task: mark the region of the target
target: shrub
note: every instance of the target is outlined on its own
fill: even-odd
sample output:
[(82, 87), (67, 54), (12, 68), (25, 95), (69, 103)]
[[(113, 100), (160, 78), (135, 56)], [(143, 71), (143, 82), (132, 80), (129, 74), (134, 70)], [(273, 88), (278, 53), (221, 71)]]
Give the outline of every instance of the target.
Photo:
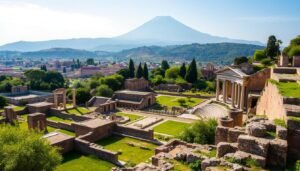
[(7, 105), (7, 103), (6, 99), (2, 96), (0, 96), (0, 108), (2, 108)]
[(260, 61), (267, 58), (267, 57), (264, 50), (256, 50), (253, 57), (255, 61)]
[(287, 126), (284, 120), (282, 119), (274, 119), (274, 124), (279, 126), (286, 127), (287, 127)]
[(292, 57), (295, 56), (299, 56), (300, 54), (300, 46), (294, 46), (296, 47), (292, 47), (288, 53), (288, 56)]
[(95, 90), (97, 91), (96, 95), (101, 96), (107, 97), (111, 97), (113, 94), (113, 90), (106, 85), (102, 85), (100, 86)]
[(217, 120), (215, 119), (210, 119), (206, 121), (202, 120), (196, 122), (190, 127), (185, 129), (181, 135), (179, 137), (180, 139), (190, 143), (207, 144), (213, 144), (215, 140), (215, 132), (217, 125)]
[(260, 63), (265, 66), (270, 66), (272, 62), (271, 59), (267, 58), (262, 60), (261, 59)]

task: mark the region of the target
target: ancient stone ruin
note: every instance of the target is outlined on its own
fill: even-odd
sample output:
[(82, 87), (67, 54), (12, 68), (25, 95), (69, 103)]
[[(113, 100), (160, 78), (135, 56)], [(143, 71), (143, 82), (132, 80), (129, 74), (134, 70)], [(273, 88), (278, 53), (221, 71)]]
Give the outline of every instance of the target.
[(27, 120), (28, 124), (28, 128), (31, 130), (43, 131), (47, 130), (47, 126), (46, 115), (42, 113), (32, 113), (34, 114), (29, 114)]

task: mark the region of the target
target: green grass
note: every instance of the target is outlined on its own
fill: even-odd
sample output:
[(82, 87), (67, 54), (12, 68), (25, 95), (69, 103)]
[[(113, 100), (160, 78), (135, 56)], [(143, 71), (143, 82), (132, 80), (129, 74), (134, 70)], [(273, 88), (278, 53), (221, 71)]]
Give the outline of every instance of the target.
[(216, 149), (214, 149), (210, 151), (206, 150), (208, 151), (205, 150), (204, 152), (204, 150), (200, 151), (195, 151), (198, 153), (205, 156), (210, 158), (215, 157), (216, 157), (216, 153), (217, 153)]
[(86, 156), (73, 152), (72, 152), (64, 155), (63, 154), (63, 159), (62, 164), (58, 166), (55, 170), (56, 171), (110, 171), (113, 166), (114, 168), (114, 165), (108, 162), (97, 158), (98, 157), (92, 156)]
[(299, 84), (296, 82), (279, 82), (274, 80), (270, 80), (271, 83), (276, 84), (279, 90), (280, 94), (286, 97), (300, 98), (300, 84)]
[(186, 95), (196, 95), (207, 96), (211, 96), (215, 94), (203, 91), (198, 91), (194, 92), (190, 91), (180, 92), (172, 92), (161, 90), (157, 90), (154, 92), (159, 93), (167, 93), (177, 95), (181, 94)]
[(267, 131), (266, 135), (267, 133), (267, 137), (272, 138), (272, 139), (276, 138), (276, 132)]
[(133, 114), (130, 114), (121, 112), (117, 112), (116, 115), (119, 116), (125, 116), (129, 118), (130, 119), (130, 123), (140, 119), (144, 117), (142, 116), (137, 115)]
[(274, 124), (280, 126), (285, 127), (286, 129), (287, 126), (284, 120), (282, 119), (274, 119)]
[[(104, 139), (97, 142), (96, 143), (102, 146), (106, 149), (117, 152), (120, 152), (119, 156), (119, 160), (121, 160), (130, 163), (130, 165), (134, 165), (147, 161), (150, 157), (154, 155), (154, 150), (157, 146), (157, 145), (146, 142), (139, 140), (127, 137), (115, 136), (111, 136), (109, 137)], [(126, 143), (133, 143), (134, 145), (135, 146), (131, 146)], [(142, 146), (143, 147), (149, 148), (147, 149), (143, 149), (139, 148)]]
[(24, 109), (26, 107), (24, 106), (15, 106), (13, 107), (14, 111), (20, 111)]
[(298, 122), (300, 122), (300, 117), (289, 116), (288, 119)]
[(172, 171), (192, 171), (192, 169), (186, 164), (182, 162), (175, 160), (173, 160), (169, 161), (173, 164), (174, 168), (173, 167)]
[(49, 116), (51, 117), (47, 117), (47, 121), (48, 120), (59, 122), (68, 123), (72, 123), (73, 121), (68, 119), (64, 119), (59, 117), (53, 116)]
[(184, 129), (190, 126), (190, 123), (187, 123), (174, 121), (168, 120), (170, 121), (163, 122), (163, 123), (158, 125), (153, 128), (154, 132), (166, 134), (173, 136), (177, 136), (181, 134), (180, 133), (184, 131)]
[[(159, 106), (159, 107), (166, 106), (169, 108), (176, 107), (183, 107), (188, 108), (193, 107), (205, 100), (204, 99), (198, 98), (190, 98), (177, 96), (159, 95), (156, 99)], [(180, 99), (184, 99), (185, 101), (185, 103), (181, 104), (177, 101)]]
[(82, 107), (77, 107), (73, 109), (69, 109), (65, 110), (67, 113), (77, 115), (83, 115), (91, 112), (88, 108)]

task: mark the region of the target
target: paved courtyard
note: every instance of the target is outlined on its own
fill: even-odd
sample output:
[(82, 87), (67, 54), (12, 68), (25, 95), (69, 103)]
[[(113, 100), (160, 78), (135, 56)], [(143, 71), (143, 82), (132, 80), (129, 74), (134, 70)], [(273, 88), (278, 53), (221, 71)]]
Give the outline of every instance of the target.
[(194, 113), (195, 114), (202, 118), (218, 118), (226, 116), (228, 116), (228, 110), (224, 107), (220, 105), (216, 104), (206, 104), (206, 105), (202, 107), (195, 110)]

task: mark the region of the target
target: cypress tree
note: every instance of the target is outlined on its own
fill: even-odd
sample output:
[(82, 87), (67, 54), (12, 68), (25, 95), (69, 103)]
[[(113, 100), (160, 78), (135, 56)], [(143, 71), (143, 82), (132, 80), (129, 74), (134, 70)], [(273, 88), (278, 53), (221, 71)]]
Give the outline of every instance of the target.
[(129, 76), (130, 78), (134, 78), (135, 74), (135, 70), (134, 63), (132, 59), (130, 59), (129, 64)]
[(274, 35), (270, 35), (272, 36), (269, 36), (267, 46), (265, 50), (266, 51), (266, 55), (272, 59), (273, 59), (278, 55), (280, 54), (280, 45), (281, 41), (279, 40), (277, 40), (277, 39)]
[(183, 78), (185, 78), (186, 72), (186, 67), (184, 62), (181, 66), (179, 71), (179, 75)]
[(197, 81), (198, 73), (197, 71), (197, 67), (195, 59), (193, 59), (188, 68), (185, 78), (185, 80), (191, 83), (195, 83), (193, 82)]
[(143, 69), (141, 63), (140, 63), (137, 69), (136, 76), (136, 78), (140, 78), (143, 77)]
[(162, 60), (161, 67), (164, 71), (165, 71), (170, 68), (170, 67), (167, 61), (166, 60)]
[(144, 63), (143, 74), (144, 77), (147, 81), (149, 78), (148, 68), (146, 63)]

